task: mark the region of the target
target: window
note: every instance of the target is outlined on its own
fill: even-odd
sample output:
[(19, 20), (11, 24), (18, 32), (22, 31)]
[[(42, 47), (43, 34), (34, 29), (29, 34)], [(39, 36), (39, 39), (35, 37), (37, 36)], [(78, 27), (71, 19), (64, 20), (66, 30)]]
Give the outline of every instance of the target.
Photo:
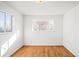
[(6, 32), (11, 32), (12, 28), (11, 29), (12, 25), (11, 27), (12, 22), (11, 24), (12, 20), (11, 22), (12, 17), (8, 14), (6, 14)]
[(4, 32), (4, 20), (5, 22), (4, 17), (4, 13), (2, 12), (0, 12), (0, 32)]
[(0, 32), (11, 32), (12, 30), (12, 16), (9, 14), (5, 12), (1, 12), (0, 10)]

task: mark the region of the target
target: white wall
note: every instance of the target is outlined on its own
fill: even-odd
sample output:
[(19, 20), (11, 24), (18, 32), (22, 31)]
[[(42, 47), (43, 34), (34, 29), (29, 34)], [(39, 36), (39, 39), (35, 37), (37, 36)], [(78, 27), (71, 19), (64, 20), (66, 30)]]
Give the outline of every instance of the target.
[(63, 42), (65, 47), (71, 51), (74, 55), (79, 56), (79, 6), (77, 6), (71, 10), (64, 15), (63, 26), (63, 32), (64, 38)]
[[(54, 16), (52, 15), (27, 15), (29, 16), (24, 16), (24, 41), (25, 45), (62, 45), (63, 41), (63, 27), (62, 29), (63, 26), (63, 22), (62, 24), (63, 20), (63, 16), (61, 15)], [(36, 32), (32, 31), (32, 25), (33, 21), (35, 21), (36, 20), (54, 20), (55, 25), (56, 27), (56, 31), (55, 32), (49, 31), (38, 31)]]
[[(23, 45), (23, 18), (21, 14), (8, 5), (1, 2), (0, 3), (0, 11), (4, 11), (7, 12), (13, 16), (13, 21), (12, 19), (13, 23), (12, 21), (13, 25), (12, 23), (13, 27), (13, 32), (12, 33), (16, 34), (16, 41), (11, 47), (8, 52), (9, 53), (4, 56), (9, 56), (13, 53)], [(0, 33), (0, 36), (3, 35), (8, 35), (10, 33)], [(1, 41), (6, 40), (4, 39), (3, 39), (1, 36), (0, 40)], [(4, 37), (6, 36), (2, 36)], [(0, 49), (1, 49), (1, 48), (0, 47)]]

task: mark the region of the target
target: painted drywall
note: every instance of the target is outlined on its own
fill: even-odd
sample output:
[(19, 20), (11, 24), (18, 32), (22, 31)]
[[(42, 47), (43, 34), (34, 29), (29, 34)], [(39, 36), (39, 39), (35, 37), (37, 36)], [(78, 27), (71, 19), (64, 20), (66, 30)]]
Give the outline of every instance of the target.
[[(10, 47), (8, 52), (6, 52), (8, 53), (4, 55), (6, 56), (10, 56), (12, 54), (23, 45), (23, 18), (21, 14), (11, 7), (9, 6), (11, 5), (5, 4), (2, 2), (0, 2), (0, 11), (2, 11), (7, 12), (13, 16), (12, 25), (12, 29), (13, 29), (11, 33), (10, 33), (5, 32), (7, 33), (0, 33), (0, 37), (2, 35), (4, 36), (0, 38), (0, 43), (1, 41), (2, 43), (3, 39), (4, 41), (6, 36), (8, 37), (10, 36), (7, 36), (7, 35), (11, 34), (12, 33), (15, 34), (16, 34), (16, 42), (14, 42), (14, 44)], [(11, 38), (9, 38), (9, 39), (10, 39)], [(0, 44), (0, 46), (1, 46), (1, 45)], [(0, 49), (1, 49), (1, 48), (0, 47)]]
[(40, 4), (39, 2), (31, 1), (18, 1), (20, 2), (16, 1), (7, 1), (6, 3), (10, 4), (11, 5), (17, 9), (18, 10), (25, 15), (60, 15), (65, 13), (70, 10), (70, 9), (74, 7), (78, 4), (79, 4), (79, 1), (45, 1), (44, 3)]
[[(62, 45), (63, 41), (63, 22), (62, 24), (63, 20), (63, 15), (53, 15), (55, 16), (51, 15), (26, 15), (28, 16), (24, 16), (24, 44), (27, 45)], [(55, 27), (56, 31), (55, 32), (51, 31), (32, 31), (32, 25), (34, 21), (38, 20), (36, 21), (45, 20), (54, 20)]]
[(67, 12), (64, 16), (63, 25), (63, 40), (64, 38), (63, 42), (64, 46), (72, 52), (75, 56), (79, 56), (79, 6), (76, 6), (76, 7)]

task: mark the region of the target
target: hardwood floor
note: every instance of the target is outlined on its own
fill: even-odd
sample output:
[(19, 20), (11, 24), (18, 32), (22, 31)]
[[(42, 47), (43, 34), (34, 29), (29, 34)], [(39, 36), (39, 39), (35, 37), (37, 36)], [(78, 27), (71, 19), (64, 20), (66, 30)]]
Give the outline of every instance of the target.
[(73, 57), (75, 56), (64, 47), (62, 46), (24, 46), (21, 48), (12, 55), (12, 57)]

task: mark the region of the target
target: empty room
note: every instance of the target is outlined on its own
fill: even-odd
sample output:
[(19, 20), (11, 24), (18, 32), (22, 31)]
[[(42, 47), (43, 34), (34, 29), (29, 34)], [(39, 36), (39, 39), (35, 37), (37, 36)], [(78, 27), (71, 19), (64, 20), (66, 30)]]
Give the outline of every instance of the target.
[(0, 1), (0, 56), (3, 57), (79, 57), (79, 1), (44, 1), (38, 0), (40, 1)]

